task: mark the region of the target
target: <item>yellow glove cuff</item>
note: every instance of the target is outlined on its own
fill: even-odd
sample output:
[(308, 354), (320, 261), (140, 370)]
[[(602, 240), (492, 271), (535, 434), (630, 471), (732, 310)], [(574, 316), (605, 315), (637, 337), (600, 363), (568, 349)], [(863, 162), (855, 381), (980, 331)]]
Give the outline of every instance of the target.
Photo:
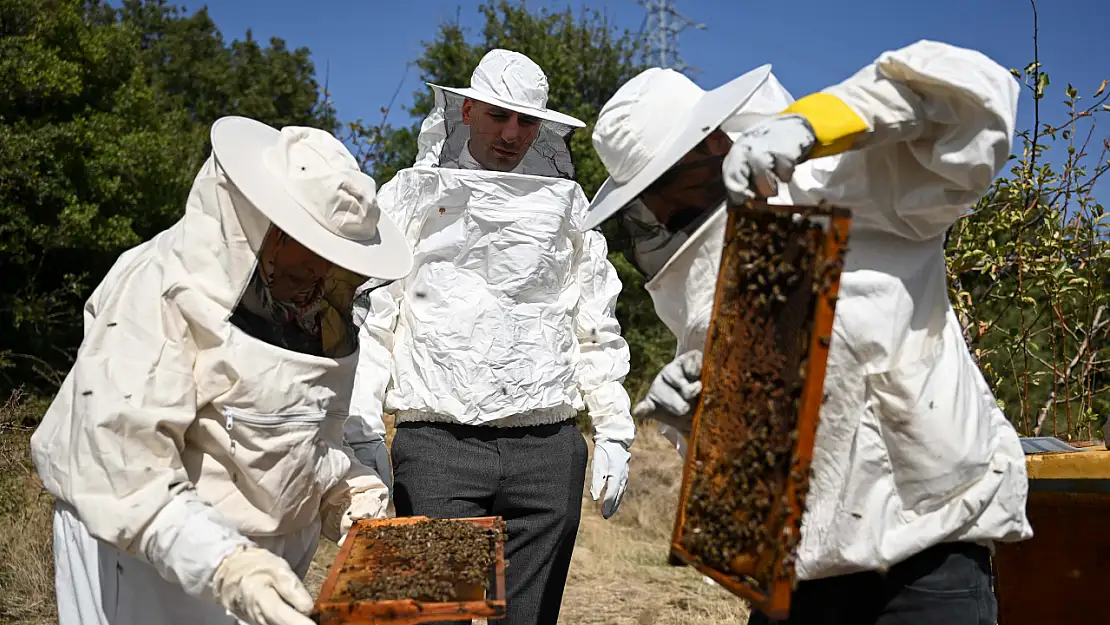
[(815, 132), (816, 142), (807, 158), (811, 159), (838, 154), (850, 150), (858, 138), (870, 130), (868, 123), (840, 99), (830, 94), (818, 92), (797, 100), (782, 113), (786, 114), (799, 114), (807, 119)]

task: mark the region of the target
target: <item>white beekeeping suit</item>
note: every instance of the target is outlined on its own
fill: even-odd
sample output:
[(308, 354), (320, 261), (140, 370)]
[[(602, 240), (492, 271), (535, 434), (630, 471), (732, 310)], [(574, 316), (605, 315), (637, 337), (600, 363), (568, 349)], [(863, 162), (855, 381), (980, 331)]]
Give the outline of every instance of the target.
[[(588, 203), (580, 186), (572, 180), (573, 167), (565, 137), (573, 128), (573, 118), (546, 122), (521, 164), (510, 173), (483, 171), (466, 150), (469, 129), (461, 123), (462, 94), (435, 86), (436, 106), (421, 126), (417, 163), (383, 186), (378, 197), (384, 211), (405, 228), (416, 255), (416, 270), (408, 278), (377, 289), (367, 289), (356, 301), (362, 351), (353, 410), (362, 417), (348, 421), (348, 440), (354, 443), (383, 436), (382, 406), (403, 422), (411, 417), (469, 424), (543, 423), (563, 419), (585, 407), (589, 412), (598, 439), (630, 445), (635, 435), (622, 382), (629, 369), (628, 349), (615, 318), (615, 302), (622, 286), (608, 260), (604, 236), (581, 226)], [(466, 259), (461, 264), (444, 260), (445, 253)]]
[(305, 575), (321, 532), (340, 541), (353, 519), (388, 514), (386, 488), (372, 471), (358, 463), (341, 439), (358, 356), (349, 306), (356, 285), (370, 275), (390, 280), (408, 273), (412, 254), (399, 231), (376, 207), (374, 184), (339, 141), (325, 131), (291, 126), (280, 131), (247, 118), (217, 120), (212, 129), (213, 153), (195, 179), (181, 221), (120, 257), (85, 305), (85, 336), (73, 367), (32, 440), (33, 460), (47, 490), (57, 498), (54, 531), (59, 620), (64, 625), (150, 625), (205, 624), (306, 625), (313, 601), (297, 577)]
[(588, 202), (574, 175), (567, 137), (582, 122), (546, 108), (547, 80), (541, 69), (523, 54), (493, 49), (480, 62), (467, 89), (434, 86), (435, 108), (422, 124), (416, 166), (401, 171), (380, 190), (380, 205), (404, 228), (415, 253), (415, 268), (408, 278), (365, 291), (358, 301), (362, 352), (354, 404), (361, 419), (348, 421), (347, 438), (362, 458), (381, 446), (383, 408), (395, 416), (399, 429), (392, 448), (398, 514), (503, 516), (508, 524), (507, 556), (514, 554), (514, 567), (506, 573), (509, 601), (508, 623), (555, 623), (579, 519), (587, 450), (573, 419), (584, 408), (593, 423), (595, 447), (590, 491), (607, 519), (616, 512), (625, 488), (635, 430), (623, 381), (629, 369), (629, 351), (614, 314), (621, 286), (601, 234), (582, 228)]
[[(769, 118), (745, 120), (724, 164), (725, 184), (737, 199), (778, 193), (773, 202), (807, 204), (824, 200), (853, 210), (850, 246), (841, 280), (797, 566), (799, 579), (815, 580), (868, 571), (882, 572), (942, 544), (990, 545), (994, 541), (1017, 541), (1032, 536), (1024, 511), (1026, 488), (1024, 457), (1015, 431), (1000, 410), (964, 343), (946, 294), (943, 232), (978, 201), (1009, 157), (1016, 115), (1018, 87), (1005, 70), (980, 53), (924, 40), (888, 53), (844, 82), (790, 104)], [(722, 97), (725, 86), (670, 112), (686, 130), (667, 136), (638, 131), (649, 128), (643, 110), (669, 106), (677, 90), (645, 72), (625, 85), (604, 108), (593, 140), (612, 177), (594, 200), (588, 225), (595, 225), (628, 205), (744, 100)], [(709, 231), (696, 232), (648, 287), (659, 313), (679, 338), (702, 342), (720, 254), (719, 238)], [(675, 360), (669, 377), (657, 378), (659, 403), (647, 408), (696, 403), (700, 363), (685, 377), (685, 363)], [(721, 227), (720, 211), (705, 216), (709, 229)]]

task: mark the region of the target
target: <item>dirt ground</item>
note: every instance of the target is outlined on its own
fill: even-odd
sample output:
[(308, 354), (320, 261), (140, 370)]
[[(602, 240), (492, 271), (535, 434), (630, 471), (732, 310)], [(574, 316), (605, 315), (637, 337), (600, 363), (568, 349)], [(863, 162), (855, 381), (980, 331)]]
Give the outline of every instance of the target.
[[(586, 494), (583, 499), (583, 516), (559, 622), (576, 625), (643, 625), (679, 623), (686, 625), (740, 625), (747, 620), (747, 605), (688, 568), (667, 565), (667, 547), (674, 516), (680, 479), (680, 457), (651, 426), (642, 427), (635, 444), (628, 490), (616, 517), (603, 521), (598, 507)], [(41, 410), (41, 406), (28, 405), (15, 399), (0, 407), (0, 623), (40, 624), (56, 623), (53, 584), (51, 540), (52, 502), (36, 478), (28, 453), (29, 428), (24, 427), (28, 410)], [(306, 581), (313, 593), (318, 590), (337, 551), (332, 543), (323, 542)]]

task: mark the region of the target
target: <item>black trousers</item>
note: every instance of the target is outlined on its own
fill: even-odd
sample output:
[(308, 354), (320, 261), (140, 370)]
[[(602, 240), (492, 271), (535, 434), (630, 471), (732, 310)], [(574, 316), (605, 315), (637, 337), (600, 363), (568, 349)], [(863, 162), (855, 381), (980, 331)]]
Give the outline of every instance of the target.
[(433, 518), (500, 516), (507, 522), (506, 558), (507, 614), (499, 625), (556, 625), (580, 519), (588, 449), (581, 433), (572, 420), (550, 425), (506, 428), (420, 423), (399, 424), (391, 447), (394, 472), (394, 500), (398, 516), (427, 516)]
[[(988, 548), (968, 543), (946, 543), (931, 548), (893, 566), (885, 576), (875, 572), (859, 573), (799, 583), (793, 594), (788, 625), (996, 625), (997, 607), (991, 584), (990, 555)], [(753, 611), (748, 625), (767, 625), (780, 622), (771, 620), (761, 613)]]

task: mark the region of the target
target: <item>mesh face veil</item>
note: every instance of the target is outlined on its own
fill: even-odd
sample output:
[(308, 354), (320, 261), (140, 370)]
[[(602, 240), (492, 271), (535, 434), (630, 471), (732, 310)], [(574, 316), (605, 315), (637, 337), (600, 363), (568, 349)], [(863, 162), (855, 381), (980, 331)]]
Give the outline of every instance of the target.
[(357, 348), (357, 334), (351, 313), (356, 289), (365, 282), (366, 278), (330, 263), (306, 248), (276, 226), (271, 225), (263, 241), (255, 270), (231, 318), (232, 323), (241, 330), (267, 343), (284, 349), (321, 357), (340, 358), (352, 354)]
[[(427, 154), (420, 164), (446, 168), (476, 169), (481, 168), (474, 160), (467, 147), (472, 138), (472, 127), (463, 121), (463, 105), (467, 98), (460, 95), (435, 88), (436, 109), (425, 124), (420, 134), (438, 139), (434, 145), (428, 146)], [(573, 179), (575, 174), (568, 141), (574, 127), (539, 118), (539, 131), (512, 173), (555, 178)]]
[[(607, 230), (613, 249), (620, 251), (647, 280), (653, 278), (691, 235), (699, 229), (723, 202), (726, 195), (721, 168), (724, 156), (712, 154), (704, 141), (684, 159), (661, 176), (638, 197), (617, 213)], [(643, 199), (652, 196), (653, 211)]]

